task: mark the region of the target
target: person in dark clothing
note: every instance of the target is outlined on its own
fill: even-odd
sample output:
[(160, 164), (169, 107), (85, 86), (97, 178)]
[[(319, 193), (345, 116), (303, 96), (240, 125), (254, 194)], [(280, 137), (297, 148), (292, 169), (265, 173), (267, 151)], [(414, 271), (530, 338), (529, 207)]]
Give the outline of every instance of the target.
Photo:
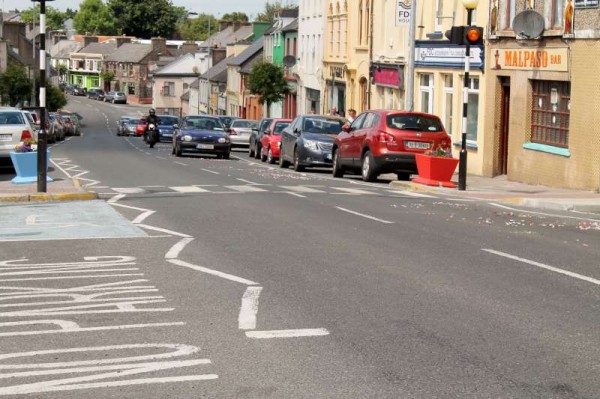
[(156, 127), (157, 130), (160, 123), (160, 119), (155, 113), (155, 111), (152, 107), (149, 111), (149, 115), (145, 118), (146, 124), (146, 126), (144, 132), (144, 141), (148, 142), (148, 127), (152, 122)]

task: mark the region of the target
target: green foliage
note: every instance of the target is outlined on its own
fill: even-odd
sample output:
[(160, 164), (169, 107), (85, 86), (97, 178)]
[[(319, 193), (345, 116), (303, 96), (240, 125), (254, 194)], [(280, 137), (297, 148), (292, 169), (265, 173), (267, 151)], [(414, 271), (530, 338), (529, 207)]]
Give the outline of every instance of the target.
[(107, 83), (111, 82), (114, 78), (115, 77), (115, 73), (111, 71), (105, 70), (100, 73), (101, 78), (103, 81), (103, 82)]
[(253, 66), (249, 78), (248, 87), (251, 93), (260, 96), (259, 101), (262, 105), (266, 103), (268, 108), (274, 102), (281, 101), (289, 90), (288, 82), (284, 79), (284, 72), (282, 67), (266, 62), (259, 62)]
[(270, 3), (266, 2), (264, 12), (259, 13), (256, 19), (257, 22), (266, 22), (273, 23), (275, 19), (276, 14), (283, 8), (284, 8), (282, 2), (279, 0), (274, 1), (276, 2)]
[(56, 68), (57, 71), (61, 79), (67, 75), (68, 71), (68, 67), (64, 64), (60, 63)]
[(242, 12), (233, 12), (231, 13), (227, 13), (222, 17), (221, 21), (234, 22), (248, 22), (249, 20), (248, 15)]
[(74, 18), (77, 12), (77, 10), (74, 10), (70, 8), (67, 8), (65, 12), (67, 19), (70, 18)]
[[(46, 10), (46, 23), (47, 27), (51, 30), (59, 30), (64, 28), (64, 21), (69, 18), (66, 12), (62, 12), (55, 8), (47, 5)], [(34, 6), (24, 10), (20, 13), (22, 22), (31, 23), (35, 20), (36, 23), (39, 24), (39, 20), (40, 8), (39, 3)]]
[(46, 91), (46, 106), (49, 112), (53, 112), (58, 110), (66, 106), (68, 102), (67, 98), (64, 92), (57, 87), (52, 85), (48, 85)]
[(2, 103), (6, 103), (12, 106), (16, 106), (17, 104), (29, 99), (31, 97), (32, 83), (28, 77), (24, 67), (16, 65), (9, 65), (4, 73), (0, 77), (0, 98), (2, 99)]
[(189, 12), (188, 11), (185, 7), (177, 6), (174, 9), (177, 19), (176, 23), (179, 25), (184, 23), (188, 20), (189, 16)]
[(88, 32), (95, 35), (114, 35), (118, 34), (116, 27), (116, 20), (110, 8), (101, 0), (84, 0), (80, 5), (80, 7), (74, 18), (74, 29), (81, 34)]
[(182, 39), (187, 40), (205, 40), (209, 35), (209, 27), (211, 35), (217, 32), (219, 28), (218, 20), (212, 15), (202, 13), (204, 14), (199, 14), (197, 18), (190, 19), (185, 23), (178, 26), (179, 31)]
[(159, 37), (170, 38), (175, 34), (177, 21), (181, 18), (181, 9), (173, 6), (171, 0), (108, 0), (108, 5), (117, 19), (117, 28), (124, 34), (131, 36), (148, 39), (154, 37)]

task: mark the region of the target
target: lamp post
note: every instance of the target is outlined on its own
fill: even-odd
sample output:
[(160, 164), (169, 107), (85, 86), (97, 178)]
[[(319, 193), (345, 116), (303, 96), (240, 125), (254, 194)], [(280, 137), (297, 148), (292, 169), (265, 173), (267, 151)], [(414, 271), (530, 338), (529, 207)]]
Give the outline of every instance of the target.
[[(467, 140), (467, 126), (468, 106), (469, 84), (470, 60), (470, 43), (468, 39), (466, 42), (465, 57), (464, 83), (463, 90), (463, 111), (462, 126), (461, 149), (459, 156), (459, 177), (458, 190), (462, 191), (466, 190), (467, 162), (467, 152), (466, 148)], [(463, 5), (467, 11), (467, 26), (471, 26), (472, 22), (472, 11), (477, 8), (479, 0), (462, 0)]]
[(46, 123), (46, 36), (46, 1), (55, 1), (53, 0), (31, 0), (40, 3), (40, 12), (39, 16), (40, 28), (40, 51), (39, 55), (40, 69), (40, 90), (39, 97), (40, 119), (40, 129), (38, 133), (37, 169), (37, 192), (47, 192), (47, 146)]

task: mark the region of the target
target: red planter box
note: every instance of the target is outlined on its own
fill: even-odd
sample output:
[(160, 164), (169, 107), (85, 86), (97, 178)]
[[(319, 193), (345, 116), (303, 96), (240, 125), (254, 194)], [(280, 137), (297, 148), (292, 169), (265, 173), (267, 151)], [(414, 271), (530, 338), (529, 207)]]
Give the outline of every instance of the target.
[(450, 181), (459, 162), (459, 160), (454, 158), (438, 157), (421, 154), (415, 154), (416, 161), (419, 177), (412, 179), (413, 182), (431, 186), (440, 186), (452, 188), (456, 188), (458, 186)]

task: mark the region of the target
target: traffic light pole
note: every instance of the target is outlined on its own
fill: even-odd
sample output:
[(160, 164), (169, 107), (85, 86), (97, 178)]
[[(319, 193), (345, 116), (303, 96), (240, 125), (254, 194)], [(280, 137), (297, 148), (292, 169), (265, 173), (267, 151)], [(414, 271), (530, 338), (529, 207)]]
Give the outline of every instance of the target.
[[(467, 143), (467, 130), (468, 108), (469, 84), (470, 62), (470, 43), (467, 39), (466, 43), (465, 56), (464, 86), (463, 87), (463, 113), (462, 126), (461, 149), (459, 156), (459, 173), (458, 190), (462, 191), (466, 190), (467, 164), (467, 151), (466, 147)], [(473, 9), (467, 9), (467, 26), (471, 26)]]
[(46, 40), (45, 36), (46, 32), (46, 0), (39, 0), (40, 4), (40, 51), (39, 55), (40, 69), (40, 91), (39, 95), (40, 117), (40, 129), (38, 133), (37, 166), (37, 191), (43, 193), (47, 192), (47, 165), (48, 161), (47, 156), (46, 107)]

